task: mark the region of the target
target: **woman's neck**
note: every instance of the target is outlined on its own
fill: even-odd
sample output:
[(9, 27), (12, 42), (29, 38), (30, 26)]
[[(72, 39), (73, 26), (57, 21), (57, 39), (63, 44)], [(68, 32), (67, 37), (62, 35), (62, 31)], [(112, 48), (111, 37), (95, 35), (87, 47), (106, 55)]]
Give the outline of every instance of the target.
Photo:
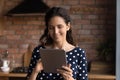
[(59, 43), (55, 43), (52, 45), (48, 45), (44, 46), (47, 48), (54, 49), (62, 49), (66, 51), (67, 52), (75, 48), (76, 47), (70, 44), (66, 41), (65, 42)]
[(69, 43), (66, 41), (59, 43), (54, 43), (52, 46), (52, 48), (59, 49), (64, 49), (64, 47)]

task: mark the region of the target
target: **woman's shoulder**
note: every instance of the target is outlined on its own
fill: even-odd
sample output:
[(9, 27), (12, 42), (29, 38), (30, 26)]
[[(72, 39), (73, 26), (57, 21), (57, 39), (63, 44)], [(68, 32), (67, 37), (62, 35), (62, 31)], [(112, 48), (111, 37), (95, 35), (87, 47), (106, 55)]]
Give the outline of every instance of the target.
[(44, 48), (46, 48), (42, 45), (40, 45), (36, 46), (33, 50), (33, 52), (39, 52), (39, 49)]
[(85, 50), (82, 48), (78, 46), (75, 46), (72, 50), (68, 51), (68, 52), (81, 53), (85, 53)]

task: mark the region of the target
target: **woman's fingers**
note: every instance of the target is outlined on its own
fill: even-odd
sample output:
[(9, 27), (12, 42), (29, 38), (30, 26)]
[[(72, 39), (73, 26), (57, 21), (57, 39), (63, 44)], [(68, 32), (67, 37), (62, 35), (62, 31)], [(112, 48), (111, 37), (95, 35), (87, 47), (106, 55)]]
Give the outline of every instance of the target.
[(68, 76), (72, 76), (72, 72), (69, 72), (62, 69), (57, 69), (57, 71), (61, 74)]
[(70, 67), (72, 66), (70, 65), (66, 65), (68, 66), (62, 66), (62, 68), (61, 69), (57, 69), (58, 72), (63, 76), (65, 80), (69, 80), (70, 77), (71, 79), (73, 75), (72, 74), (73, 71), (72, 70)]
[(62, 69), (69, 72), (73, 72), (72, 71), (70, 67), (72, 66), (69, 65), (67, 66), (62, 66)]
[(42, 69), (43, 71), (43, 66), (40, 58), (37, 62), (36, 66), (34, 70), (36, 71), (34, 72), (41, 72)]

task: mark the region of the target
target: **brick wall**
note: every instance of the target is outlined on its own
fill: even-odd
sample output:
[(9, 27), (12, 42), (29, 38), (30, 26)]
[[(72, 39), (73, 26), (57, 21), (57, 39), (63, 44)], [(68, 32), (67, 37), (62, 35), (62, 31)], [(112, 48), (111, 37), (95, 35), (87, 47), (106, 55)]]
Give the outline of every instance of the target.
[[(98, 46), (99, 42), (104, 41), (107, 37), (111, 37), (115, 38), (115, 31), (116, 27), (115, 23), (115, 9), (116, 11), (115, 4), (115, 0), (44, 0), (45, 3), (51, 7), (54, 6), (60, 6), (66, 8), (70, 13), (72, 19), (72, 23), (73, 31), (77, 38), (79, 46), (82, 48), (84, 48), (86, 51), (87, 56), (88, 60), (94, 60), (99, 59), (95, 56), (97, 55), (96, 48)], [(19, 16), (15, 17), (3, 17), (3, 27), (0, 31), (0, 53), (4, 52), (5, 49), (8, 49), (9, 53), (15, 55), (18, 66), (21, 66), (23, 61), (23, 54), (28, 51), (28, 46), (31, 45), (33, 51), (33, 49), (39, 42), (39, 38), (43, 32), (44, 27), (44, 16)], [(2, 14), (4, 14), (22, 1), (23, 0), (4, 0), (4, 6), (2, 10), (3, 11)]]

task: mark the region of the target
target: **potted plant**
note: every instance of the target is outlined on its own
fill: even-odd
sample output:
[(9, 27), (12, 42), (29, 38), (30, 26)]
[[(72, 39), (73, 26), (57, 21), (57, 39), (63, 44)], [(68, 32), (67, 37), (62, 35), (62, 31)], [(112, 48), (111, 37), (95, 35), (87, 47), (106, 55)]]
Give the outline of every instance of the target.
[(100, 59), (108, 62), (108, 61), (113, 62), (115, 61), (115, 48), (116, 50), (115, 45), (115, 40), (111, 39), (108, 39), (104, 42), (100, 43), (98, 47), (97, 48), (98, 56)]
[(115, 74), (115, 53), (116, 49), (115, 51), (116, 47), (116, 41), (113, 39), (109, 39), (111, 38), (108, 39), (104, 42), (100, 43), (98, 47), (97, 48), (98, 56), (100, 59), (100, 60), (110, 64), (111, 68), (110, 71), (110, 73)]

